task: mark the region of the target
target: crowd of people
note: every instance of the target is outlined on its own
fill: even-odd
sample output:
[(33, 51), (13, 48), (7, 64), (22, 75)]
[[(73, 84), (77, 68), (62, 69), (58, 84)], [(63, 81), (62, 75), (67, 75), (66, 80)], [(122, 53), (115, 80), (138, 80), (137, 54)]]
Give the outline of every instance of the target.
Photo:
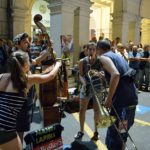
[[(104, 104), (105, 107), (111, 110), (109, 114), (117, 117), (116, 111), (120, 118), (124, 119), (128, 122), (127, 127), (127, 131), (130, 129), (134, 122), (135, 111), (138, 100), (137, 89), (148, 91), (150, 84), (150, 46), (146, 45), (142, 46), (141, 44), (137, 45), (130, 41), (127, 45), (123, 45), (119, 37), (117, 37), (113, 42), (100, 36), (99, 40), (93, 39), (83, 46), (83, 49), (79, 55), (79, 79), (81, 84), (80, 95), (80, 108), (79, 112), (80, 130), (75, 136), (76, 141), (84, 136), (84, 128), (85, 116), (89, 101), (93, 100), (94, 118), (94, 134), (91, 140), (98, 140), (99, 138), (98, 130), (96, 125), (100, 117), (100, 114), (98, 105), (94, 98), (93, 94), (87, 74), (90, 69), (94, 69), (100, 72), (102, 71), (104, 76), (106, 79), (109, 86), (108, 94)], [(34, 66), (42, 63), (46, 59), (56, 57), (56, 54), (51, 54), (53, 41), (47, 40), (45, 41), (34, 38), (33, 42), (27, 33), (21, 33), (14, 37), (13, 42), (9, 40), (7, 42), (0, 38), (0, 148), (6, 150), (13, 149), (20, 150), (22, 149), (23, 137), (25, 132), (30, 130), (30, 125), (32, 116), (31, 113), (33, 109), (34, 85), (47, 82), (55, 77), (61, 64), (60, 62), (56, 62), (47, 74), (35, 74)], [(127, 132), (120, 134), (122, 138), (121, 139), (113, 125), (108, 128), (106, 139), (106, 145), (109, 150), (123, 150), (128, 136)], [(132, 68), (137, 71), (132, 78), (133, 80), (128, 80), (128, 71)], [(65, 50), (61, 58), (67, 58), (70, 56)], [(120, 120), (116, 119), (115, 125), (119, 128)], [(37, 51), (38, 55), (35, 55)]]
[[(136, 70), (135, 81), (135, 82), (137, 89), (145, 91), (149, 91), (150, 83), (150, 45), (146, 44), (145, 45), (139, 44), (134, 44), (134, 42), (130, 41), (126, 44), (122, 44), (121, 41), (121, 40), (118, 36), (115, 40), (111, 41), (110, 40), (106, 38), (110, 43), (111, 45), (111, 51), (124, 58), (128, 63), (130, 67)], [(79, 59), (83, 58), (88, 55), (87, 44), (85, 44), (82, 48), (82, 50), (79, 55)], [(97, 43), (95, 39), (95, 38), (90, 41)], [(98, 39), (102, 40), (105, 39), (101, 37)]]

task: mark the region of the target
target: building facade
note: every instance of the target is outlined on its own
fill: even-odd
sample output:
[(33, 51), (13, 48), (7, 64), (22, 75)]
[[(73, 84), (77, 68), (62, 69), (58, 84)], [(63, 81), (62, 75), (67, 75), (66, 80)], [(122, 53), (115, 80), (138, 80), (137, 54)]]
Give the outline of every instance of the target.
[[(123, 44), (125, 44), (130, 40), (137, 44), (140, 43), (145, 44), (150, 42), (150, 19), (150, 11), (149, 7), (150, 1), (148, 0), (45, 0), (48, 4), (46, 9), (48, 9), (47, 14), (49, 14), (50, 22), (49, 20), (50, 28), (50, 35), (55, 43), (54, 48), (59, 57), (61, 55), (60, 46), (61, 45), (60, 40), (60, 35), (72, 35), (74, 40), (74, 51), (75, 49), (74, 57), (77, 57), (80, 46), (88, 42), (92, 36), (96, 36), (98, 38), (102, 33), (108, 38), (112, 40), (116, 38), (116, 37), (120, 37)], [(33, 11), (35, 4), (38, 0), (0, 0), (0, 37), (7, 39), (13, 39), (13, 37), (19, 33), (26, 32), (30, 35), (32, 35), (33, 25), (32, 26)], [(43, 3), (39, 8), (41, 13), (45, 11), (45, 7)]]

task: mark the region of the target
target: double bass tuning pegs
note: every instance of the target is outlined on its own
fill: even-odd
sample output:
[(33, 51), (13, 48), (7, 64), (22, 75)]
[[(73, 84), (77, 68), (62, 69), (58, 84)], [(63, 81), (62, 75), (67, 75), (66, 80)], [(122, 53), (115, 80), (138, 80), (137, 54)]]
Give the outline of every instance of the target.
[(34, 21), (37, 22), (42, 20), (42, 15), (38, 14), (37, 13), (34, 17)]

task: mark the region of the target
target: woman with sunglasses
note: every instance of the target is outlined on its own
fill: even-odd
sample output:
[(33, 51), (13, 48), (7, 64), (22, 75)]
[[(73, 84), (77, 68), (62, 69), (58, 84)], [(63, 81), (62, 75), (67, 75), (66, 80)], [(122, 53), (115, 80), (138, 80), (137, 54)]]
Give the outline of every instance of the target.
[(97, 103), (93, 98), (92, 91), (90, 84), (90, 82), (88, 78), (88, 71), (91, 69), (97, 69), (95, 70), (99, 71), (101, 70), (100, 63), (99, 59), (97, 58), (96, 51), (96, 44), (94, 42), (90, 42), (89, 44), (88, 42), (88, 48), (87, 46), (88, 52), (88, 56), (82, 59), (80, 59), (79, 66), (79, 78), (82, 85), (81, 87), (80, 94), (80, 109), (79, 113), (80, 127), (80, 131), (76, 134), (74, 138), (77, 139), (82, 139), (82, 138), (84, 134), (84, 129), (85, 115), (89, 102), (89, 101), (93, 100), (94, 118), (94, 123), (95, 127), (94, 136), (93, 135), (92, 140), (98, 140), (98, 134), (96, 124), (97, 120), (98, 122), (99, 116), (99, 109)]

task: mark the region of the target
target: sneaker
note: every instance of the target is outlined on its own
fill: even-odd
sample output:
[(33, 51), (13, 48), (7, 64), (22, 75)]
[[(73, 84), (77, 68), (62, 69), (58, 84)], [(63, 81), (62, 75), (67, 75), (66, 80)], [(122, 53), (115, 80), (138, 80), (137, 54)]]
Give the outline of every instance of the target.
[(80, 131), (73, 137), (77, 140), (77, 139), (81, 139), (83, 137), (84, 133)]
[(90, 139), (94, 141), (95, 141), (99, 140), (99, 136), (98, 132), (94, 132), (94, 134), (92, 138)]

